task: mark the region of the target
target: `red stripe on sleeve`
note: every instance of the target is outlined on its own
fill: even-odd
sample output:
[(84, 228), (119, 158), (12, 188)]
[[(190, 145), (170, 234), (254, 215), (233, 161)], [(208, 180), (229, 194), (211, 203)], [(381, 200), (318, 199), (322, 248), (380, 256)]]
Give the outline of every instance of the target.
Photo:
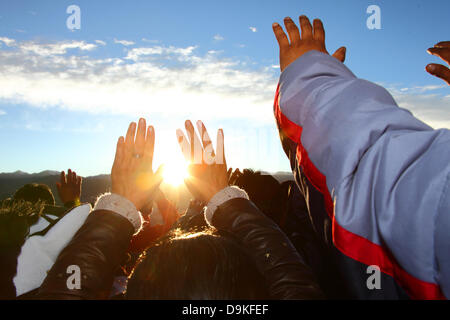
[(303, 172), (308, 180), (314, 187), (318, 191), (323, 194), (325, 211), (332, 220), (333, 243), (337, 249), (350, 258), (366, 265), (375, 265), (379, 267), (382, 272), (391, 276), (407, 293), (413, 299), (428, 299), (433, 300), (446, 299), (442, 292), (437, 284), (425, 282), (412, 276), (403, 269), (396, 261), (388, 249), (383, 247), (347, 230), (338, 224), (335, 218), (334, 211), (334, 204), (328, 189), (326, 182), (326, 177), (318, 170), (310, 159), (307, 151), (303, 146), (301, 141), (302, 127), (291, 121), (281, 112), (280, 103), (280, 85), (278, 85), (276, 92), (274, 104), (274, 114), (280, 128), (287, 137), (297, 144), (297, 161)]

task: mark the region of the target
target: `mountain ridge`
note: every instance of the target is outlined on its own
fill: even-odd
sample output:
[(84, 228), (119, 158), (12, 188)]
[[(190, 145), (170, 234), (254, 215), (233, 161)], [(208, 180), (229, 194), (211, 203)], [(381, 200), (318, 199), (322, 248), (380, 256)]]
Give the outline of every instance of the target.
[[(56, 203), (60, 205), (62, 204), (58, 196), (56, 184), (59, 180), (60, 171), (46, 170), (36, 173), (29, 173), (18, 170), (14, 172), (0, 173), (0, 200), (13, 196), (17, 189), (26, 184), (35, 183), (45, 184), (50, 187), (55, 198)], [(98, 196), (106, 192), (110, 192), (111, 188), (111, 179), (109, 174), (99, 174), (99, 175), (83, 177), (81, 201), (94, 204)], [(176, 201), (179, 209), (185, 209), (187, 206), (191, 197), (184, 185), (177, 189), (163, 184), (161, 188), (168, 198)], [(292, 173), (286, 172), (279, 172), (275, 173), (270, 173), (281, 182), (293, 179)], [(267, 175), (267, 172), (262, 173)]]

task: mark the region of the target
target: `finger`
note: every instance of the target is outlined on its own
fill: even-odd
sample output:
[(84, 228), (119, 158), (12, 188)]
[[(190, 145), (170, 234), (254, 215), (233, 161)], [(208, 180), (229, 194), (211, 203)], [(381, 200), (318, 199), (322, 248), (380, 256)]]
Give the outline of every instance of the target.
[(61, 183), (57, 182), (56, 182), (56, 185), (58, 192), (61, 192), (61, 186), (62, 188)]
[(449, 65), (450, 63), (450, 52), (449, 48), (445, 48), (441, 47), (443, 48), (430, 48), (426, 51), (429, 51), (427, 52), (442, 59), (448, 63)]
[(299, 43), (300, 39), (300, 33), (298, 28), (289, 16), (284, 19), (285, 26), (288, 33), (291, 45), (295, 45)]
[(154, 174), (153, 179), (154, 184), (153, 187), (154, 189), (159, 188), (159, 187), (163, 180), (164, 165), (160, 165), (157, 170)]
[(231, 173), (232, 175), (233, 169), (231, 168), (229, 168), (227, 172), (227, 176), (229, 180), (231, 177)]
[(136, 128), (136, 124), (135, 122), (131, 122), (128, 128), (127, 133), (125, 139), (125, 144), (127, 151), (135, 152), (134, 151), (134, 140)]
[(147, 130), (147, 136), (144, 147), (143, 153), (144, 161), (150, 169), (152, 168), (152, 164), (154, 151), (155, 137), (155, 131), (153, 126), (149, 126)]
[(213, 145), (205, 126), (202, 121), (198, 120), (197, 123), (198, 132), (199, 132), (202, 143), (204, 150), (203, 154), (204, 160), (206, 164), (213, 164), (214, 162), (215, 153), (213, 147)]
[(82, 177), (78, 176), (77, 179), (77, 185), (80, 186), (82, 185)]
[(316, 40), (323, 42), (325, 41), (325, 33), (322, 21), (319, 19), (314, 19), (313, 22), (313, 38)]
[(136, 136), (134, 149), (134, 153), (139, 154), (137, 155), (143, 156), (144, 154), (146, 143), (146, 132), (147, 130), (146, 121), (144, 118), (140, 118), (142, 119), (139, 119)]
[(299, 17), (299, 19), (301, 30), (301, 39), (304, 40), (311, 39), (312, 37), (312, 27), (310, 22), (308, 18), (304, 15), (303, 15)]
[(71, 169), (68, 169), (67, 178), (67, 184), (72, 184), (72, 179), (73, 177)]
[(426, 66), (426, 71), (433, 75), (442, 79), (450, 85), (450, 69), (444, 66), (445, 65), (435, 64), (430, 64)]
[(212, 142), (211, 140), (204, 124), (201, 120), (198, 120), (196, 124), (197, 124), (197, 128), (199, 133), (203, 148), (207, 148), (208, 146), (212, 146)]
[(231, 181), (232, 179), (233, 183), (234, 184), (235, 184), (238, 178), (241, 175), (241, 171), (240, 173), (239, 168), (237, 168), (233, 173)]
[(280, 48), (281, 49), (283, 49), (289, 47), (289, 41), (286, 35), (281, 26), (277, 23), (273, 23), (272, 28), (273, 26), (273, 31), (274, 33)]
[(178, 129), (176, 130), (177, 140), (180, 146), (182, 152), (186, 161), (189, 162), (191, 161), (191, 148), (188, 140), (181, 129)]
[(66, 178), (65, 172), (63, 170), (60, 175), (60, 179), (61, 185), (65, 184), (67, 183)]
[(74, 170), (72, 173), (72, 183), (76, 184), (77, 178), (76, 172)]
[(230, 185), (235, 185), (236, 179), (236, 170), (233, 172), (232, 172), (230, 177), (229, 180)]
[(191, 162), (197, 164), (201, 164), (203, 159), (202, 154), (203, 154), (203, 150), (202, 145), (200, 141), (190, 120), (185, 121), (185, 127), (188, 135), (191, 151)]
[(346, 47), (342, 47), (337, 50), (336, 51), (332, 56), (343, 63), (345, 61), (346, 55)]
[(442, 41), (444, 42), (440, 42), (434, 45), (434, 47), (445, 47), (450, 48), (450, 41)]
[(224, 139), (223, 130), (221, 129), (218, 130), (217, 139), (217, 153), (215, 159), (216, 157), (216, 164), (222, 164), (226, 165), (226, 162), (224, 150)]
[(123, 160), (124, 155), (125, 143), (124, 137), (120, 136), (117, 142), (116, 151), (113, 167), (117, 167), (121, 165)]

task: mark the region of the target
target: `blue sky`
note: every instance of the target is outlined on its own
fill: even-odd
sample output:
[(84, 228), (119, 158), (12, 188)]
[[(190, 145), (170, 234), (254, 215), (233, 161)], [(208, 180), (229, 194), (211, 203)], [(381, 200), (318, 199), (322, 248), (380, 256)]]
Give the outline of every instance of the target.
[[(219, 126), (224, 128), (227, 161), (229, 165), (274, 171), (290, 170), (280, 145), (271, 111), (273, 96), (279, 74), (277, 45), (270, 25), (288, 15), (296, 19), (301, 14), (323, 19), (327, 35), (327, 47), (330, 53), (342, 45), (347, 46), (347, 66), (358, 76), (381, 84), (388, 88), (401, 106), (409, 109), (422, 120), (435, 127), (450, 127), (450, 91), (441, 80), (432, 77), (424, 71), (425, 65), (440, 60), (427, 54), (425, 50), (440, 41), (450, 40), (449, 1), (324, 1), (211, 1), (13, 1), (0, 3), (0, 145), (3, 151), (0, 161), (0, 173), (19, 170), (36, 172), (47, 169), (62, 170), (72, 167), (84, 176), (110, 172), (117, 137), (125, 133), (128, 123), (143, 115), (155, 125), (157, 138), (156, 162), (177, 162), (182, 158), (175, 137), (175, 128), (183, 126), (184, 119), (203, 119), (212, 137)], [(66, 8), (73, 3), (81, 8), (81, 30), (70, 31), (66, 26)], [(366, 26), (366, 8), (374, 3), (381, 8), (381, 30), (369, 30)]]

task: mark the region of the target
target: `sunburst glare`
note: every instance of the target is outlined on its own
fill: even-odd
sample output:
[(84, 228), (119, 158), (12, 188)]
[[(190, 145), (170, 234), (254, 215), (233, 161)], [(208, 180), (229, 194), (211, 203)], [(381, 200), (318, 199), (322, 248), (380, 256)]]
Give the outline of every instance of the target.
[(164, 164), (163, 175), (164, 183), (172, 186), (177, 187), (183, 184), (184, 180), (189, 177), (188, 168), (188, 164), (184, 161), (181, 161), (177, 162), (172, 162), (166, 163)]

